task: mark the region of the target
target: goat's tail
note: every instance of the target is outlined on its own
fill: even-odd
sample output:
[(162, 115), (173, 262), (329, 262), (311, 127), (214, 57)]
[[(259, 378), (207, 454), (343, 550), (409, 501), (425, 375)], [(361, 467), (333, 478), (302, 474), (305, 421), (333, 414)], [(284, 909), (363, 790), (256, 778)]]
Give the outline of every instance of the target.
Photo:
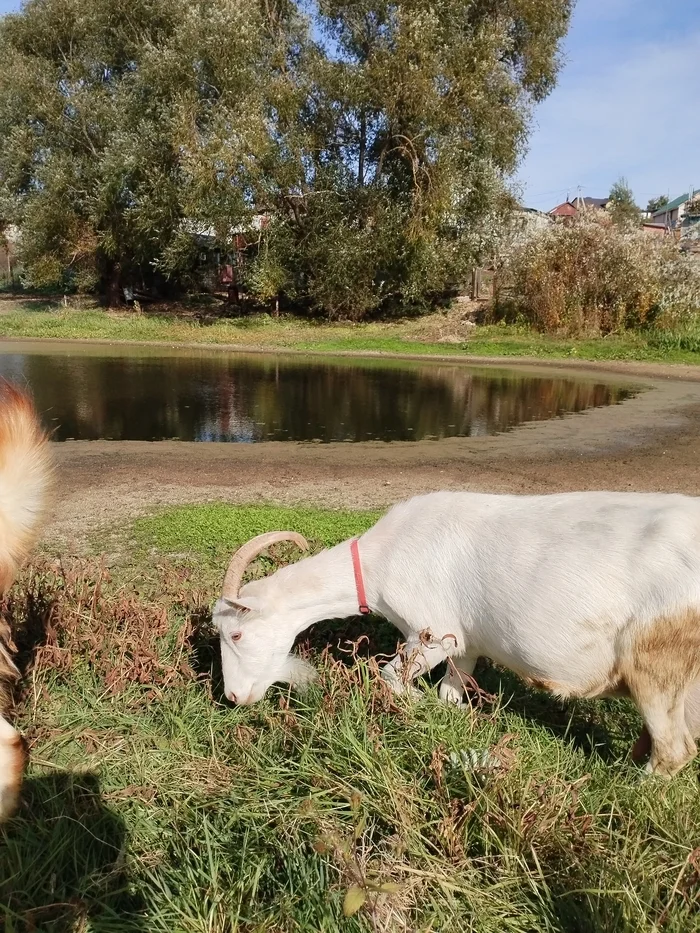
[(52, 477), (52, 467), (48, 438), (41, 426), (31, 399), (26, 393), (0, 378), (0, 595), (7, 591), (12, 584), (21, 565), (28, 556), (40, 530), (41, 522), (47, 506)]

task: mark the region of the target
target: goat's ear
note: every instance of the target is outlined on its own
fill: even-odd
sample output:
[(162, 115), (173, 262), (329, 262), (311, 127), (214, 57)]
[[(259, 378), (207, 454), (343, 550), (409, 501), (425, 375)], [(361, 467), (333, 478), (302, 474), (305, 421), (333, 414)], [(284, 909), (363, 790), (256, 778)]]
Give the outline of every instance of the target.
[(257, 610), (261, 608), (261, 604), (260, 600), (252, 596), (245, 597), (239, 597), (234, 601), (225, 600), (226, 605), (231, 607), (234, 612), (246, 614), (251, 611)]
[(254, 597), (249, 596), (247, 597), (240, 597), (235, 600), (230, 600), (226, 598), (221, 598), (218, 602), (215, 608), (215, 612), (219, 617), (243, 615), (249, 612), (260, 608), (260, 600)]

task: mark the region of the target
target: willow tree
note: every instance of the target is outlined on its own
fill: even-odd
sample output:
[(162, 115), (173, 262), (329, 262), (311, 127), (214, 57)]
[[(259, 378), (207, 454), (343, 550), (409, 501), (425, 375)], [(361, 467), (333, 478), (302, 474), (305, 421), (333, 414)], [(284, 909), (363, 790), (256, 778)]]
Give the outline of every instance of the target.
[(278, 296), (330, 315), (359, 317), (375, 311), (416, 306), (460, 279), (467, 264), (488, 253), (507, 194), (504, 182), (524, 150), (532, 107), (550, 91), (557, 77), (559, 41), (567, 29), (571, 0), (405, 0), (319, 0), (317, 7), (283, 0), (33, 0), (0, 23), (0, 210), (21, 227), (24, 264), (35, 283), (69, 278), (80, 286), (117, 288), (131, 278), (156, 275), (186, 284), (197, 253), (196, 229), (209, 228), (224, 249), (257, 212), (270, 217), (246, 269), (248, 291), (262, 298)]
[(251, 213), (251, 189), (246, 169), (269, 144), (264, 90), (268, 66), (263, 15), (257, 3), (200, 0), (30, 0), (19, 13), (0, 20), (0, 210), (21, 226), (23, 261), (33, 283), (45, 284), (69, 280), (83, 288), (103, 287), (115, 298), (121, 286), (163, 270), (166, 274), (185, 274), (192, 264), (193, 237), (183, 243), (182, 228), (194, 229), (199, 221), (217, 225), (225, 215), (229, 227), (245, 220)]
[(499, 229), (499, 214), (507, 199), (503, 179), (513, 171), (524, 148), (532, 106), (553, 88), (558, 66), (558, 44), (567, 27), (570, 13), (569, 0), (482, 0), (470, 4), (460, 0), (408, 0), (399, 4), (382, 0), (319, 0), (315, 18), (323, 52), (309, 61), (313, 93), (306, 99), (300, 124), (304, 132), (292, 213), (286, 215), (285, 230), (277, 232), (281, 249), (297, 246), (294, 266), (304, 278), (298, 287), (316, 304), (333, 313), (356, 316), (382, 306), (415, 304), (461, 278), (467, 266), (486, 255)]

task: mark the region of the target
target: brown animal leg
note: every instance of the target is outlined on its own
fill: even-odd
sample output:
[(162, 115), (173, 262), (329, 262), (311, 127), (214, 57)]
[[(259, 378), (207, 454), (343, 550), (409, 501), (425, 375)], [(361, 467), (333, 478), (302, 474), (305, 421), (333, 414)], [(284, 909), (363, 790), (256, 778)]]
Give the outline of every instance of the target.
[[(661, 617), (636, 632), (628, 647), (622, 670), (623, 678), (642, 715), (651, 743), (651, 756), (646, 768), (649, 772), (670, 778), (695, 756), (697, 750), (692, 730), (686, 720), (686, 704), (692, 720), (695, 716), (695, 685), (700, 679), (700, 614), (694, 607), (680, 612)], [(632, 753), (638, 757), (643, 753), (646, 737), (642, 734)]]
[(644, 719), (646, 727), (651, 738), (651, 757), (646, 767), (647, 771), (669, 779), (695, 756), (697, 747), (687, 727), (685, 717), (685, 690), (681, 687), (661, 689), (657, 679), (638, 674), (630, 683), (630, 689)]
[[(692, 738), (696, 739), (700, 738), (700, 681), (696, 681), (687, 692), (685, 703), (685, 719), (687, 728)], [(633, 746), (631, 754), (632, 758), (635, 762), (640, 763), (650, 756), (651, 750), (651, 737), (648, 730), (645, 726)]]

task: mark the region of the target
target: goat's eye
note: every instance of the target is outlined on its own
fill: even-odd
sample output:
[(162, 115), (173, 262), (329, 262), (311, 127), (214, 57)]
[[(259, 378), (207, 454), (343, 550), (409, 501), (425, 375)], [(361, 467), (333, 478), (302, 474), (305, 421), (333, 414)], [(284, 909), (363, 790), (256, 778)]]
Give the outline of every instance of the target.
[(240, 640), (242, 636), (242, 632), (238, 631), (237, 632), (233, 632), (231, 635), (231, 640), (235, 642), (239, 641)]

